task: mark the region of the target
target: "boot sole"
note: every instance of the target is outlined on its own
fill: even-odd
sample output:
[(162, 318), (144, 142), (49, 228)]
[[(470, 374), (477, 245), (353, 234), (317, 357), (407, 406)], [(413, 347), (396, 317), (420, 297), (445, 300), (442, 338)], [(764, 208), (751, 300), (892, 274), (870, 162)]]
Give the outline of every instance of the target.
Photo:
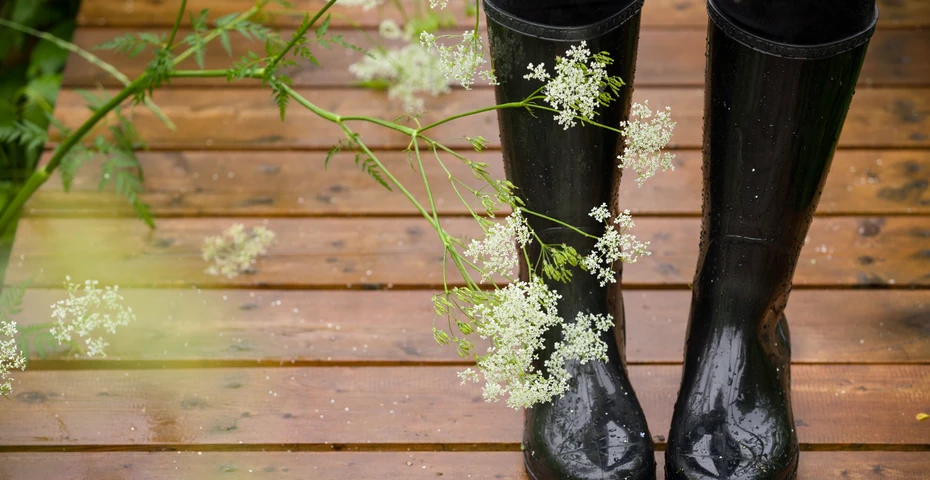
[[(668, 468), (666, 465), (665, 472), (665, 480), (691, 480), (684, 476), (684, 474), (679, 472), (671, 472)], [(796, 480), (799, 466), (799, 451), (797, 454), (797, 459), (794, 463), (794, 467), (792, 471), (784, 480)]]
[[(527, 475), (531, 480), (550, 480), (548, 479), (542, 479), (535, 474), (530, 467), (526, 459), (526, 455), (523, 455), (524, 461), (524, 468)], [(653, 464), (652, 475), (645, 478), (642, 480), (657, 480), (656, 470), (655, 467), (656, 465), (654, 461)], [(625, 479), (616, 479), (619, 480), (627, 480)]]

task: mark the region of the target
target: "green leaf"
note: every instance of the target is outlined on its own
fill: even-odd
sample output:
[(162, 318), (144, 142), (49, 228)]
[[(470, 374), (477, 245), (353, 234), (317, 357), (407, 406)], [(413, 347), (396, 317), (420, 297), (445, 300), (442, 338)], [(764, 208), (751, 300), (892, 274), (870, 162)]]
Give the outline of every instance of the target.
[(230, 40), (227, 30), (219, 30), (219, 36), (220, 42), (226, 52), (230, 56), (232, 56), (232, 51), (231, 47)]
[(326, 34), (329, 28), (330, 24), (331, 16), (327, 15), (322, 24), (315, 29), (316, 37), (319, 38)]
[(63, 187), (65, 192), (69, 192), (74, 179), (81, 166), (89, 159), (93, 156), (92, 152), (81, 146), (75, 146), (64, 156), (60, 164), (59, 169), (61, 175)]
[(44, 129), (29, 121), (23, 120), (10, 125), (0, 125), (0, 144), (17, 144), (29, 149), (38, 149), (47, 141), (47, 134)]
[(22, 284), (11, 285), (4, 287), (0, 296), (0, 319), (10, 320), (14, 314), (15, 315), (22, 312), (22, 304), (26, 289), (27, 283), (20, 283)]

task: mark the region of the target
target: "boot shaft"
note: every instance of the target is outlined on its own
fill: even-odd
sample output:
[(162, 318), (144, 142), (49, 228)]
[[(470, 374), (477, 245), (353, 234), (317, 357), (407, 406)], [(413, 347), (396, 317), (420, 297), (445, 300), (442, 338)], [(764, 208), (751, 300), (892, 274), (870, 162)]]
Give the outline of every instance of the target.
[[(486, 0), (485, 4), (494, 71), (499, 83), (495, 90), (498, 103), (521, 101), (543, 86), (540, 81), (524, 79), (529, 64), (545, 64), (551, 71), (557, 56), (563, 56), (570, 47), (584, 41), (591, 53), (607, 51), (615, 62), (606, 68), (610, 76), (619, 76), (626, 84), (619, 92), (619, 98), (608, 107), (600, 107), (594, 121), (616, 128), (628, 116), (638, 40), (641, 0), (600, 1), (596, 2), (568, 1), (519, 2), (515, 0)], [(507, 178), (518, 187), (517, 193), (527, 204), (527, 208), (559, 219), (582, 229), (598, 232), (604, 227), (587, 215), (591, 209), (604, 203), (615, 204), (620, 173), (616, 159), (621, 143), (619, 134), (599, 127), (580, 125), (565, 130), (549, 112), (507, 109), (498, 111), (502, 150)], [(553, 226), (552, 222), (530, 217), (531, 226), (539, 232)], [(541, 24), (556, 15), (564, 24)], [(578, 24), (564, 25), (567, 18)], [(595, 10), (604, 15), (590, 15)], [(552, 13), (563, 11), (571, 14)]]
[[(709, 13), (707, 75), (705, 90), (703, 245), (714, 239), (731, 236), (776, 243), (788, 249), (790, 258), (795, 259), (802, 245), (815, 210), (852, 97), (875, 20), (857, 35), (826, 45), (790, 45), (772, 42), (743, 30), (720, 11), (712, 0), (708, 5)], [(745, 2), (749, 5), (769, 2)]]

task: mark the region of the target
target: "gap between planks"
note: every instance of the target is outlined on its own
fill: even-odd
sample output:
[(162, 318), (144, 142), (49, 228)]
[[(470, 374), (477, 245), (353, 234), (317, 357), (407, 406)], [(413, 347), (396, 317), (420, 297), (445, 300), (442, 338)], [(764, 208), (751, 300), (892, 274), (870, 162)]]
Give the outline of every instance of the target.
[[(522, 454), (515, 452), (454, 453), (450, 452), (380, 453), (366, 452), (315, 453), (243, 452), (230, 453), (194, 451), (186, 449), (181, 453), (169, 452), (137, 453), (9, 453), (0, 455), (0, 478), (53, 478), (66, 471), (87, 479), (122, 478), (137, 480), (160, 480), (182, 478), (195, 478), (199, 480), (253, 478), (292, 478), (296, 475), (310, 476), (316, 480), (372, 479), (395, 478), (411, 479), (488, 480), (530, 480), (524, 471)], [(839, 478), (846, 480), (862, 480), (878, 478), (885, 480), (923, 480), (930, 469), (930, 459), (923, 453), (873, 452), (802, 452), (797, 480), (821, 480)], [(657, 469), (661, 476), (664, 466), (664, 455), (656, 455)]]

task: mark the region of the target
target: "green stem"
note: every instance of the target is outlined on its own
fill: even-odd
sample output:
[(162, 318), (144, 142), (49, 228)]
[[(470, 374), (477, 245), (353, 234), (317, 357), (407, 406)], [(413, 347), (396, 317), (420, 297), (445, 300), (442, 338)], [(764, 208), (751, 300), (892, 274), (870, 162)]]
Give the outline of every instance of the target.
[(170, 48), (174, 43), (175, 38), (181, 23), (183, 19), (183, 16), (186, 10), (186, 6), (187, 0), (182, 0), (178, 13), (171, 32), (165, 44), (165, 48)]
[(147, 74), (142, 75), (95, 111), (92, 116), (73, 133), (60, 144), (47, 164), (42, 168), (35, 171), (27, 180), (25, 184), (9, 204), (4, 209), (0, 218), (0, 232), (5, 231), (12, 221), (19, 213), (24, 204), (31, 196), (49, 177), (73, 147), (79, 143), (93, 128), (96, 124), (128, 98), (134, 94), (147, 83)]
[(293, 36), (291, 40), (279, 54), (275, 56), (265, 69), (266, 72), (274, 72), (274, 68), (280, 61), (294, 46), (325, 12), (331, 8), (338, 0), (330, 0), (327, 4), (315, 14), (315, 16), (308, 22), (305, 21)]
[(415, 129), (394, 123), (371, 117), (363, 116), (341, 116), (341, 121), (363, 121), (375, 124), (412, 136), (419, 132)]
[[(255, 6), (239, 15), (227, 24), (222, 29), (216, 29), (204, 36), (204, 44), (208, 43), (220, 35), (220, 31), (227, 31), (240, 22), (248, 19), (260, 10), (259, 6)], [(173, 59), (173, 65), (178, 65), (193, 54), (196, 50), (193, 46)]]
[(596, 239), (600, 237), (588, 233), (581, 230), (573, 226), (555, 218), (527, 209), (523, 207), (518, 208), (522, 211), (540, 218), (551, 221), (561, 226), (568, 228), (573, 231), (582, 235), (589, 238)]
[(367, 156), (369, 156), (389, 179), (415, 207), (428, 222), (438, 231), (442, 227), (436, 222), (435, 222), (426, 210), (420, 203), (400, 182), (374, 154), (363, 142), (357, 140), (356, 134), (346, 125), (338, 119), (333, 119), (332, 121), (340, 126), (345, 134), (351, 139), (356, 139), (355, 142)]
[(417, 129), (416, 133), (421, 133), (446, 123), (465, 117), (487, 112), (501, 109), (523, 107), (527, 106), (524, 100), (520, 102), (513, 102), (495, 105), (457, 114), (442, 120), (437, 121)]
[[(623, 133), (621, 130), (614, 127), (607, 126), (603, 124), (578, 116), (574, 116), (574, 118), (582, 122), (582, 124), (588, 124), (594, 126), (599, 127), (618, 133)], [(543, 110), (556, 113), (561, 112), (558, 110), (553, 108), (535, 104), (530, 103), (525, 106), (532, 108)]]

